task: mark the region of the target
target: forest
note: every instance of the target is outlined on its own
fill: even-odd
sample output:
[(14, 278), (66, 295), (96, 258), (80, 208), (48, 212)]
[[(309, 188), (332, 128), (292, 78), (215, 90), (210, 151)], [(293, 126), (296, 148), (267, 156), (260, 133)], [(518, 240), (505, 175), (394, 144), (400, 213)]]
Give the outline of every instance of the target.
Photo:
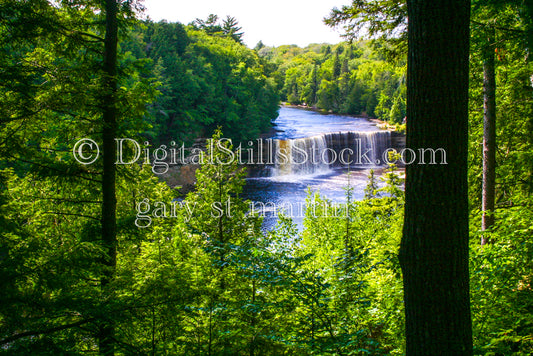
[[(246, 47), (237, 18), (202, 14), (190, 24), (146, 20), (142, 1), (110, 0), (0, 0), (0, 355), (532, 355), (533, 346), (533, 5), (530, 0), (355, 0), (324, 15), (326, 25), (343, 29), (347, 40), (337, 44), (320, 44)], [(370, 172), (362, 201), (354, 198), (354, 186), (344, 187), (345, 203), (340, 214), (320, 192), (308, 190), (303, 230), (288, 216), (280, 216), (275, 229), (262, 230), (262, 217), (249, 211), (249, 202), (242, 197), (248, 172), (236, 162), (206, 161), (196, 172), (195, 189), (184, 193), (162, 181), (149, 164), (117, 164), (116, 139), (128, 137), (155, 149), (173, 141), (190, 146), (210, 137), (221, 144), (204, 146), (207, 157), (222, 157), (242, 143), (271, 131), (281, 103), (332, 113), (378, 119), (405, 135), (407, 148), (443, 147), (449, 156), (449, 165), (391, 165), (380, 175)], [(89, 163), (78, 160), (92, 154), (96, 145), (100, 157)], [(181, 201), (194, 206), (194, 214)]]
[(262, 46), (260, 42), (257, 47), (259, 55), (275, 65), (277, 69), (273, 75), (279, 84), (282, 100), (293, 105), (303, 105), (329, 112), (356, 115), (365, 115), (369, 117), (379, 118), (392, 124), (401, 124), (406, 113), (406, 88), (405, 84), (406, 74), (405, 58), (387, 62), (387, 54), (382, 51), (378, 42), (371, 44), (367, 41), (359, 41), (355, 43), (341, 43), (334, 46), (314, 44), (302, 49), (294, 45), (282, 46), (275, 48)]

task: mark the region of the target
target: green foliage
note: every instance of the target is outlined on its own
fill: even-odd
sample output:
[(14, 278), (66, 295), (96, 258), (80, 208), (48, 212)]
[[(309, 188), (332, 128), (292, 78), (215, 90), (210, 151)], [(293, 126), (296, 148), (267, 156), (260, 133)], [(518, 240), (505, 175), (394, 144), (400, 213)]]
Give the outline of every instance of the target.
[[(280, 217), (277, 227), (267, 234), (260, 231), (261, 218), (249, 214), (249, 203), (241, 198), (245, 172), (231, 160), (232, 147), (217, 128), (236, 140), (252, 138), (269, 128), (278, 111), (278, 92), (289, 102), (348, 114), (367, 114), (397, 124), (405, 117), (405, 65), (385, 61), (383, 55), (396, 39), (394, 31), (405, 23), (404, 4), (385, 1), (353, 2), (351, 7), (333, 13), (330, 22), (352, 19), (349, 29), (368, 26), (369, 35), (387, 40), (352, 44), (266, 47), (261, 42), (253, 51), (243, 46), (237, 21), (230, 16), (221, 22), (215, 15), (188, 25), (135, 21), (133, 2), (122, 2), (118, 102), (119, 136), (156, 141), (185, 140), (215, 134), (206, 147), (204, 164), (197, 172), (196, 189), (184, 198), (154, 177), (148, 165), (117, 166), (117, 263), (114, 280), (103, 289), (100, 281), (108, 272), (103, 262), (106, 253), (101, 240), (101, 161), (89, 166), (78, 164), (72, 156), (72, 146), (83, 136), (101, 143), (102, 76), (101, 63), (103, 25), (99, 3), (91, 1), (58, 2), (5, 0), (0, 2), (0, 254), (0, 354), (97, 354), (101, 321), (115, 323), (116, 354), (317, 355), (402, 355), (404, 332), (401, 274), (397, 259), (403, 221), (403, 181), (393, 165), (380, 178), (371, 170), (364, 200), (353, 201), (353, 186), (346, 187), (346, 202), (338, 207), (317, 192), (309, 191), (303, 232), (288, 217)], [(533, 149), (530, 45), (526, 37), (532, 21), (522, 1), (474, 2), (475, 22), (472, 39), (470, 125), (471, 295), (476, 353), (482, 355), (528, 355), (533, 353), (532, 235)], [(497, 37), (498, 163), (496, 223), (488, 233), (492, 244), (479, 247), (480, 191), (482, 124), (482, 77), (481, 54), (487, 26), (495, 26)], [(375, 18), (379, 5), (389, 8), (373, 27), (363, 22)]]
[(355, 0), (349, 5), (343, 5), (341, 9), (333, 8), (329, 16), (325, 19), (325, 23), (332, 27), (337, 27), (342, 26), (344, 31), (344, 36), (350, 40), (357, 39), (380, 39), (374, 43), (376, 49), (384, 53), (390, 58), (398, 58), (403, 56), (407, 51), (407, 5), (405, 1), (378, 0)]
[[(531, 155), (532, 151), (531, 140), (532, 90), (530, 77), (533, 72), (526, 49), (527, 45), (526, 33), (527, 23), (524, 10), (525, 1), (498, 1), (473, 2), (472, 46), (470, 80), (470, 127), (469, 172), (472, 237), (471, 252), (471, 292), (475, 353), (481, 355), (527, 355), (532, 353), (531, 330), (532, 320), (531, 315), (533, 295), (531, 291), (530, 278), (532, 255), (530, 239), (531, 203)], [(480, 225), (483, 125), (483, 73), (482, 60), (483, 52), (487, 46), (494, 52), (496, 68), (496, 103), (497, 107), (496, 124), (497, 135), (496, 142), (496, 224), (489, 230), (482, 233), (490, 239), (490, 244), (479, 246), (481, 238)], [(494, 43), (487, 43), (489, 31), (496, 33)]]
[(310, 45), (304, 49), (293, 46), (282, 46), (275, 48), (262, 48), (258, 53), (277, 65), (277, 74), (285, 78), (281, 95), (282, 100), (294, 105), (303, 105), (337, 113), (360, 115), (365, 114), (371, 117), (376, 117), (392, 124), (400, 124), (406, 113), (405, 100), (406, 93), (405, 78), (405, 66), (400, 63), (394, 64), (388, 63), (371, 51), (367, 42), (360, 42), (356, 44), (340, 44), (334, 47), (334, 54), (329, 46), (319, 45)]
[(219, 19), (215, 16), (194, 26), (185, 27), (178, 23), (157, 23), (147, 22), (135, 32), (128, 47), (147, 48), (139, 54), (143, 58), (152, 59), (152, 64), (149, 68), (157, 80), (161, 84), (159, 88), (161, 94), (150, 109), (152, 129), (147, 133), (154, 141), (168, 144), (171, 140), (190, 143), (198, 137), (210, 136), (217, 127), (221, 126), (228, 137), (238, 140), (253, 139), (270, 128), (272, 119), (276, 119), (279, 99), (274, 81), (267, 77), (262, 64), (257, 54), (240, 43), (240, 34), (234, 18), (228, 17), (222, 26), (217, 25)]
[(523, 208), (514, 208), (508, 209), (498, 214), (498, 222), (490, 234), (491, 244), (479, 246), (480, 234), (475, 232), (472, 246), (471, 275), (472, 304), (475, 344), (477, 348), (476, 354), (483, 355), (529, 355), (533, 350), (533, 340), (531, 336), (533, 332), (533, 291), (532, 287), (533, 253), (533, 245), (531, 241), (531, 229), (532, 210), (530, 206)]
[[(351, 199), (351, 188), (347, 187), (346, 202), (339, 206), (318, 195), (309, 193), (302, 237), (296, 249), (296, 256), (305, 256), (302, 267), (315, 291), (315, 298), (323, 298), (316, 306), (309, 302), (311, 316), (315, 315), (319, 321), (310, 325), (316, 335), (323, 335), (311, 344), (324, 352), (355, 354), (366, 351), (372, 354), (401, 354), (401, 348), (402, 302), (402, 291), (401, 284), (397, 277), (400, 273), (397, 256), (402, 227), (403, 207), (402, 192), (397, 196), (386, 193), (397, 190), (401, 183), (393, 171), (379, 192), (387, 195), (380, 198), (374, 197), (357, 202)], [(370, 181), (369, 185), (376, 184)]]

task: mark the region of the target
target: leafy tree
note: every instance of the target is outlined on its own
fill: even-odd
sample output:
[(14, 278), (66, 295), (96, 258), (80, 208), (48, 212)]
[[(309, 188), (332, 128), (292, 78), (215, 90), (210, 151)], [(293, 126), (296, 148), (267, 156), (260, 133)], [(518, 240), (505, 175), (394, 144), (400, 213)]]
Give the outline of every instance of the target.
[(209, 35), (206, 31), (196, 30), (192, 27), (186, 28), (180, 24), (172, 23), (154, 23), (148, 22), (144, 30), (140, 29), (144, 43), (141, 47), (150, 48), (146, 55), (153, 60), (154, 65), (150, 67), (161, 85), (159, 89), (162, 93), (152, 107), (151, 129), (148, 133), (152, 139), (166, 144), (172, 141), (191, 143), (195, 138), (209, 136), (218, 126), (222, 126), (229, 137), (238, 140), (253, 139), (270, 127), (272, 121), (277, 115), (279, 98), (273, 80), (269, 78), (256, 53), (227, 36), (221, 37)]
[[(106, 301), (114, 292), (115, 261), (118, 229), (116, 217), (114, 139), (118, 133), (142, 127), (137, 120), (141, 114), (135, 108), (144, 106), (151, 96), (142, 79), (133, 84), (120, 81), (117, 69), (117, 16), (122, 17), (123, 27), (128, 24), (135, 9), (131, 3), (120, 6), (120, 15), (116, 3), (108, 2), (106, 9), (83, 2), (54, 5), (45, 2), (4, 2), (1, 9), (13, 15), (3, 18), (3, 32), (10, 33), (0, 45), (10, 55), (1, 57), (9, 67), (17, 62), (25, 63), (18, 71), (8, 73), (0, 93), (13, 108), (2, 106), (2, 138), (2, 167), (13, 167), (6, 172), (6, 195), (12, 198), (24, 192), (24, 196), (19, 202), (26, 212), (15, 220), (20, 227), (12, 233), (4, 248), (22, 259), (21, 264), (7, 264), (11, 277), (9, 284), (17, 287), (10, 292), (18, 300), (13, 310), (2, 311), (2, 342), (23, 353), (44, 352), (66, 353), (85, 348), (94, 349), (95, 340), (99, 340), (101, 354), (112, 354), (115, 346), (114, 331), (115, 320), (105, 313), (112, 309)], [(80, 136), (93, 137), (101, 146), (107, 164), (97, 164), (94, 170), (79, 164), (72, 158), (72, 148)], [(13, 219), (16, 206), (9, 204), (8, 221)], [(129, 115), (131, 121), (125, 125), (121, 115)], [(21, 319), (12, 313), (16, 310), (27, 318)], [(125, 64), (121, 73), (132, 72)], [(17, 114), (19, 109), (25, 110), (24, 117)], [(61, 336), (70, 341), (60, 343)], [(32, 236), (26, 242), (23, 236)], [(42, 183), (36, 188), (35, 181)]]
[[(244, 182), (244, 171), (237, 166), (236, 153), (228, 140), (222, 138), (221, 131), (216, 131), (206, 148), (205, 164), (196, 173), (196, 190), (187, 196), (187, 201), (194, 202), (195, 212), (190, 221), (191, 229), (205, 240), (205, 248), (211, 259), (213, 268), (210, 274), (211, 283), (217, 285), (209, 294), (206, 302), (209, 309), (209, 336), (207, 343), (209, 352), (229, 352), (239, 347), (232, 334), (227, 335), (227, 331), (232, 329), (236, 323), (242, 328), (243, 313), (231, 305), (254, 302), (256, 297), (255, 282), (251, 282), (251, 302), (249, 296), (250, 290), (246, 285), (246, 280), (235, 266), (241, 263), (250, 263), (249, 248), (253, 248), (254, 243), (259, 236), (260, 222), (256, 216), (248, 215), (249, 203), (240, 198)], [(251, 325), (253, 333), (255, 321), (252, 320)], [(254, 348), (253, 344), (248, 346)]]
[[(287, 101), (291, 104), (304, 104), (308, 106), (333, 112), (359, 115), (364, 114), (394, 123), (401, 122), (405, 114), (405, 67), (402, 63), (390, 64), (371, 52), (368, 43), (361, 42), (344, 50), (346, 44), (340, 44), (334, 47), (334, 55), (327, 54), (317, 45), (311, 45), (292, 53), (282, 46), (274, 49), (269, 58), (279, 65), (276, 73), (285, 77), (282, 93), (282, 100)], [(366, 50), (365, 54), (355, 58), (354, 53), (354, 47), (361, 51)], [(397, 103), (392, 118), (390, 114), (393, 104)]]
[[(484, 109), (483, 124), (483, 173), (481, 210), (482, 210), (481, 230), (489, 230), (495, 220), (496, 178), (496, 91), (496, 68), (501, 60), (502, 42), (520, 41), (525, 49), (527, 45), (527, 21), (523, 8), (526, 4), (519, 1), (504, 1), (496, 0), (494, 1), (473, 3), (473, 27), (474, 51), (480, 53), (483, 63), (483, 105)], [(483, 237), (480, 243), (485, 244), (489, 240)]]
[[(412, 1), (409, 6), (414, 36), (423, 26), (429, 44), (410, 48), (409, 81), (420, 80), (427, 84), (405, 87), (405, 63), (385, 61), (384, 53), (392, 44), (381, 39), (334, 45), (312, 44), (302, 49), (294, 45), (248, 49), (230, 35), (241, 33), (233, 17), (221, 22), (215, 15), (195, 24), (141, 22), (135, 18), (141, 6), (132, 1), (64, 2), (1, 0), (0, 5), (0, 199), (0, 354), (225, 354), (238, 355), (355, 354), (394, 355), (407, 354), (438, 354), (458, 346), (450, 354), (470, 354), (466, 285), (470, 283), (475, 354), (532, 354), (532, 298), (531, 194), (533, 190), (533, 157), (530, 41), (531, 17), (526, 1), (474, 1), (470, 61), (469, 179), (471, 274), (466, 278), (466, 233), (465, 82), (467, 4), (443, 19), (454, 7)], [(379, 178), (371, 170), (364, 200), (354, 201), (354, 186), (346, 187), (346, 202), (335, 204), (318, 193), (309, 191), (302, 232), (288, 217), (280, 216), (277, 227), (268, 233), (260, 230), (261, 221), (242, 198), (245, 174), (235, 162), (236, 153), (217, 128), (222, 125), (229, 138), (252, 138), (267, 128), (277, 112), (280, 92), (284, 100), (339, 112), (375, 115), (394, 123), (405, 116), (405, 91), (409, 91), (408, 147), (445, 147), (449, 165), (407, 166), (406, 194), (394, 165)], [(149, 164), (114, 165), (114, 136), (164, 142), (215, 134), (205, 147), (196, 189), (184, 197), (160, 181)], [(498, 217), (490, 228), (480, 232), (483, 122), (483, 67), (493, 59), (498, 139), (494, 215)], [(406, 5), (380, 1), (353, 2), (351, 21), (365, 14), (386, 28)], [(72, 148), (81, 137), (92, 138), (100, 147), (104, 158), (86, 166), (74, 160)], [(419, 16), (419, 6), (434, 12), (438, 22)], [(404, 37), (391, 31), (372, 34), (394, 41)], [(406, 281), (404, 310), (402, 267)], [(453, 320), (453, 329), (438, 323)], [(462, 347), (447, 341), (462, 338)], [(480, 247), (481, 236), (492, 242)], [(402, 229), (405, 234), (399, 263)], [(413, 265), (415, 255), (425, 262)], [(408, 204), (404, 226), (404, 200)], [(445, 31), (450, 25), (462, 31)]]

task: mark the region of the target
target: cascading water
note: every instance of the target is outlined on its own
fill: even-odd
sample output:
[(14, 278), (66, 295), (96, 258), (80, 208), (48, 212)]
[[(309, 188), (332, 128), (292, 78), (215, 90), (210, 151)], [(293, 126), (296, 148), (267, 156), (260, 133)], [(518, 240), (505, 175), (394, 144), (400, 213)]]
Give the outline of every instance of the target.
[(287, 140), (275, 140), (275, 145), (273, 145), (275, 151), (273, 156), (275, 164), (272, 176), (293, 175), (308, 175), (327, 172), (330, 168), (327, 159), (327, 147), (325, 135), (319, 135), (311, 137)]
[[(274, 229), (281, 213), (287, 216), (285, 207), (290, 206), (289, 215), (301, 230), (303, 226), (303, 214), (299, 214), (301, 206), (307, 204), (308, 192), (318, 193), (332, 203), (346, 204), (346, 188), (351, 186), (354, 200), (363, 199), (368, 181), (369, 168), (374, 168), (377, 175), (381, 175), (381, 168), (385, 168), (382, 157), (384, 151), (389, 148), (402, 149), (397, 136), (387, 131), (377, 129), (374, 123), (362, 118), (334, 115), (323, 115), (313, 111), (294, 108), (282, 107), (278, 118), (275, 123), (275, 133), (272, 139), (265, 139), (257, 142), (251, 155), (254, 163), (250, 167), (251, 174), (244, 189), (243, 197), (252, 201), (259, 215), (264, 217), (263, 228), (269, 230)], [(338, 155), (344, 149), (351, 149), (355, 152), (351, 158), (345, 154), (344, 158), (354, 160), (353, 169), (349, 170), (338, 160), (329, 164), (334, 155)], [(315, 157), (321, 157), (323, 150), (327, 159), (314, 164), (312, 160), (305, 164), (301, 164), (302, 154), (299, 149), (304, 150), (311, 158), (313, 151)], [(296, 162), (273, 160), (282, 152), (295, 158)], [(361, 156), (361, 164), (357, 164), (358, 155)], [(382, 164), (375, 164), (379, 158)], [(378, 185), (383, 183), (378, 179)]]
[(334, 166), (364, 166), (368, 167), (377, 166), (384, 164), (383, 154), (390, 146), (390, 131), (382, 131), (360, 132), (353, 131), (349, 132), (330, 133), (325, 134), (327, 144), (330, 149), (330, 160)]
[(344, 132), (330, 133), (303, 138), (283, 140), (274, 140), (272, 157), (274, 158), (274, 165), (270, 175), (274, 177), (287, 176), (311, 175), (325, 173), (334, 167), (372, 167), (384, 165), (383, 153), (390, 147), (390, 131), (378, 131), (364, 132), (350, 131)]

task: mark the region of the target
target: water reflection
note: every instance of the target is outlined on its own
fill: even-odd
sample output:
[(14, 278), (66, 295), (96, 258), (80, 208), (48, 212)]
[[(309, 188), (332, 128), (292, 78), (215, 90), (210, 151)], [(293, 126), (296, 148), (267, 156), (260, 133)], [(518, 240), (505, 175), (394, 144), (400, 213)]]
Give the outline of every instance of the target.
[[(348, 172), (342, 169), (333, 169), (329, 173), (315, 176), (292, 176), (293, 180), (285, 178), (281, 181), (274, 177), (270, 178), (252, 178), (248, 179), (245, 187), (245, 198), (254, 202), (258, 212), (262, 212), (264, 217), (263, 230), (270, 230), (274, 228), (277, 221), (277, 216), (278, 212), (288, 206), (292, 207), (293, 213), (291, 216), (300, 229), (302, 228), (304, 209), (300, 208), (305, 205), (308, 187), (312, 193), (318, 192), (333, 203), (341, 204), (346, 203), (346, 192), (345, 188), (349, 186), (353, 188), (353, 199), (359, 200), (364, 197), (364, 190), (366, 186), (369, 169), (361, 169)], [(265, 211), (261, 210), (262, 206), (266, 207)], [(375, 173), (380, 174), (380, 169)], [(274, 211), (275, 207), (279, 211)]]

